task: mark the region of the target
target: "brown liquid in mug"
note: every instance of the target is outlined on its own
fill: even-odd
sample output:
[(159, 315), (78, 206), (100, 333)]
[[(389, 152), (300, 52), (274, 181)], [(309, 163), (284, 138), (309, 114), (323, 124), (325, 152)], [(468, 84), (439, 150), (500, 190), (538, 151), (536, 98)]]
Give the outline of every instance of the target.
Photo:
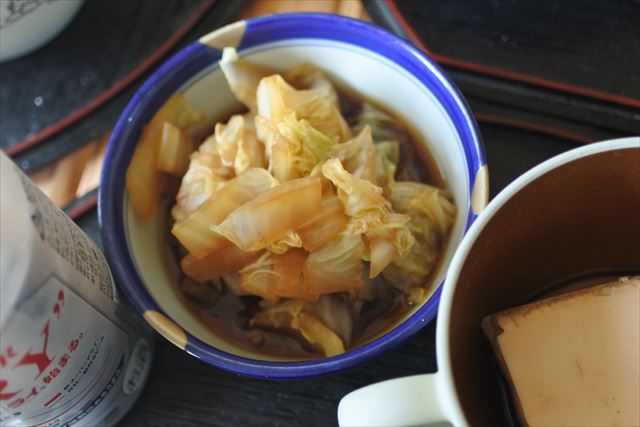
[[(249, 321), (259, 308), (260, 297), (250, 296), (236, 296), (225, 288), (220, 291), (208, 284), (188, 284), (189, 280), (180, 272), (179, 261), (184, 253), (169, 231), (171, 227), (170, 214), (167, 210), (167, 223), (165, 227), (168, 238), (167, 264), (171, 273), (176, 293), (182, 302), (211, 330), (217, 335), (245, 350), (264, 355), (298, 360), (324, 357), (318, 349), (305, 346), (301, 340), (293, 334), (289, 335), (280, 330), (276, 331), (249, 326)], [(387, 109), (366, 100), (395, 119), (394, 129), (398, 135), (400, 146), (400, 160), (395, 179), (418, 181), (443, 189), (447, 188), (443, 177), (432, 155), (410, 127)], [(351, 345), (347, 349), (357, 347), (366, 343), (386, 332), (413, 307), (407, 301), (403, 293), (387, 285), (388, 291), (385, 297), (372, 302), (366, 302), (356, 320)], [(363, 106), (363, 97), (340, 90), (339, 94), (341, 110), (348, 123), (352, 126)], [(437, 271), (447, 244), (445, 241), (439, 255), (439, 260), (434, 271)], [(176, 189), (170, 196), (170, 205), (175, 199)], [(185, 286), (189, 286), (189, 290), (185, 293)]]

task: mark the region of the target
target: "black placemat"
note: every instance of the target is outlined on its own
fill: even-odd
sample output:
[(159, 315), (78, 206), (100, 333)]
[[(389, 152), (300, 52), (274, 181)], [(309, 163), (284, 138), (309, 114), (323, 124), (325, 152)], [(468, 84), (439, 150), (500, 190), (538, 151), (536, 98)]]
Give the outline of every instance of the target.
[(371, 0), (364, 4), (376, 23), (425, 49), (445, 70), (470, 101), (478, 119), (501, 110), (501, 115), (516, 126), (522, 115), (527, 117), (527, 128), (556, 135), (576, 133), (576, 141), (590, 142), (613, 137), (640, 134), (640, 33), (640, 2), (548, 2), (489, 0), (476, 0), (472, 2), (441, 1)]
[(440, 1), (435, 0), (407, 1), (395, 1), (396, 6), (429, 48), (436, 54), (525, 74), (548, 80), (565, 83), (640, 100), (640, 1), (605, 1), (576, 0), (568, 1), (506, 0)]

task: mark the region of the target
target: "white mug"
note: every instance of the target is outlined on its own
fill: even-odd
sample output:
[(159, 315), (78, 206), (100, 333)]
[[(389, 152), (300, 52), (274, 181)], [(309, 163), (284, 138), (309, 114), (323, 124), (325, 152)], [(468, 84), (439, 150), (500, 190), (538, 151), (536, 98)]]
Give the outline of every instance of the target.
[(505, 425), (512, 416), (500, 378), (494, 366), (491, 349), (479, 326), (484, 316), (524, 303), (556, 280), (607, 268), (614, 272), (640, 271), (640, 169), (640, 136), (593, 144), (569, 151), (540, 164), (517, 179), (493, 199), (469, 230), (456, 252), (450, 265), (439, 305), (436, 341), (438, 372), (385, 381), (356, 390), (343, 398), (337, 411), (340, 426), (410, 426), (439, 424), (466, 425)]

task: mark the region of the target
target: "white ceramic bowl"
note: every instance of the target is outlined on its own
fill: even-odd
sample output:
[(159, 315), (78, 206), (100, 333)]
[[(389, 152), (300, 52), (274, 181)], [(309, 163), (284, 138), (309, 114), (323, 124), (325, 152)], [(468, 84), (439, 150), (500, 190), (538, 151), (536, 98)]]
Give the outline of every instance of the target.
[(26, 54), (40, 47), (55, 37), (69, 24), (84, 2), (83, 0), (0, 0), (0, 63)]
[[(437, 66), (411, 45), (374, 26), (359, 21), (331, 15), (311, 14), (290, 14), (273, 16), (238, 22), (207, 35), (169, 60), (145, 83), (124, 111), (112, 135), (106, 157), (101, 184), (99, 206), (105, 248), (117, 279), (136, 307), (157, 330), (175, 344), (209, 363), (244, 375), (284, 378), (310, 376), (342, 369), (372, 357), (398, 344), (416, 332), (435, 316), (442, 282), (449, 262), (458, 243), (487, 200), (488, 180), (482, 145), (473, 119), (461, 97)], [(366, 344), (335, 357), (294, 362), (257, 355), (217, 336), (178, 300), (166, 269), (162, 268), (164, 237), (159, 231), (162, 218), (158, 215), (143, 223), (133, 214), (124, 187), (124, 175), (142, 127), (165, 100), (176, 91), (181, 92), (192, 105), (213, 120), (221, 120), (238, 105), (228, 88), (218, 64), (223, 46), (235, 46), (240, 56), (258, 64), (280, 69), (304, 62), (310, 62), (324, 69), (340, 83), (386, 106), (410, 123), (435, 157), (454, 197), (458, 211), (443, 261), (433, 279), (433, 294), (425, 303), (414, 308), (386, 333)]]

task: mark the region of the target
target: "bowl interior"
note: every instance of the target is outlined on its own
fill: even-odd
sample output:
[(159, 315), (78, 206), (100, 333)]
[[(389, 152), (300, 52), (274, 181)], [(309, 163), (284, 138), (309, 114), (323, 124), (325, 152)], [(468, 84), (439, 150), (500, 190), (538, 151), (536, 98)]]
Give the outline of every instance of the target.
[[(435, 316), (444, 274), (456, 247), (466, 230), (486, 204), (488, 193), (488, 179), (482, 144), (474, 121), (461, 97), (435, 65), (409, 44), (375, 27), (356, 20), (324, 14), (286, 14), (240, 21), (209, 34), (171, 58), (147, 80), (128, 105), (116, 125), (108, 148), (102, 177), (98, 203), (104, 246), (117, 279), (134, 305), (161, 334), (180, 347), (209, 363), (237, 373), (265, 378), (295, 378), (312, 376), (342, 369), (379, 354), (409, 337)], [(157, 208), (158, 215), (142, 223), (134, 216), (124, 186), (124, 174), (143, 126), (169, 97), (177, 91), (212, 121), (225, 120), (238, 105), (228, 89), (217, 63), (221, 56), (221, 47), (235, 45), (242, 57), (277, 70), (303, 62), (310, 62), (325, 70), (341, 85), (387, 107), (409, 124), (434, 157), (459, 209), (439, 271), (434, 273), (431, 297), (377, 338), (342, 355), (300, 362), (262, 356), (246, 351), (212, 332), (181, 303), (171, 282), (164, 243), (166, 209)]]
[[(445, 271), (456, 245), (461, 239), (468, 221), (470, 200), (469, 175), (466, 156), (460, 137), (445, 108), (428, 89), (409, 73), (390, 61), (363, 49), (341, 43), (301, 39), (265, 45), (243, 52), (241, 56), (255, 63), (277, 69), (283, 69), (304, 62), (312, 63), (324, 69), (342, 86), (363, 94), (387, 107), (411, 124), (422, 141), (426, 143), (438, 163), (459, 208), (445, 258), (433, 281), (432, 291), (442, 282)], [(176, 297), (169, 270), (156, 267), (164, 264), (165, 257), (162, 230), (166, 230), (163, 216), (167, 209), (158, 209), (155, 217), (146, 221), (139, 221), (131, 210), (127, 195), (125, 203), (127, 237), (136, 266), (149, 292), (160, 308), (187, 331), (205, 343), (233, 354), (247, 357), (273, 359), (251, 353), (221, 338), (206, 327)], [(225, 115), (239, 105), (225, 84), (224, 77), (217, 64), (213, 65), (188, 81), (180, 90), (191, 104), (213, 120), (226, 120)], [(404, 317), (410, 317), (418, 307)]]
[(617, 273), (622, 275), (640, 271), (640, 157), (640, 138), (636, 138), (625, 148), (617, 148), (575, 159), (543, 174), (512, 195), (495, 213), (490, 207), (486, 213), (493, 214), (477, 236), (463, 262), (453, 294), (448, 335), (451, 369), (457, 394), (467, 420), (473, 425), (502, 425), (505, 421), (498, 376), (493, 366), (492, 351), (480, 328), (481, 319), (487, 315), (528, 302), (543, 291), (570, 278), (594, 274)]

